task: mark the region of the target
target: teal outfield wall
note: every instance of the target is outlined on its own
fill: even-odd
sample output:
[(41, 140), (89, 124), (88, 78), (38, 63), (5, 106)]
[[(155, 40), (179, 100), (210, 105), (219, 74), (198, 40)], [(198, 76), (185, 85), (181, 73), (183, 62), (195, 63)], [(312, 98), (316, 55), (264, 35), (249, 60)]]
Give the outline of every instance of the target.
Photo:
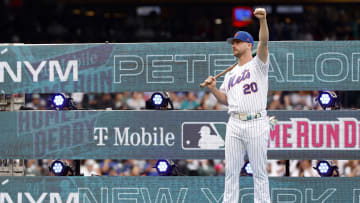
[[(221, 203), (223, 198), (224, 184), (224, 176), (212, 177), (201, 177), (196, 177), (0, 177), (0, 202), (6, 203), (17, 202), (20, 197), (23, 203), (28, 203), (30, 198), (38, 203), (47, 202), (67, 202), (67, 199), (74, 203), (86, 202), (99, 203), (122, 202), (155, 203), (189, 203), (193, 202), (204, 203)], [(360, 178), (294, 178), (281, 177), (277, 178), (270, 178), (271, 202), (284, 203), (336, 202), (347, 202), (356, 203), (360, 202)], [(252, 177), (240, 177), (240, 202), (243, 203), (253, 202), (253, 186)]]
[[(0, 158), (21, 159), (136, 159), (224, 159), (224, 141), (228, 116), (225, 111), (21, 111), (19, 112), (0, 112)], [(270, 132), (268, 156), (271, 159), (358, 159), (360, 151), (360, 116), (359, 111), (269, 111), (268, 115), (277, 117), (279, 124)], [(211, 130), (210, 135), (204, 135), (199, 132), (203, 126), (208, 126)]]
[[(179, 91), (200, 90), (199, 84), (210, 75), (216, 75), (235, 62), (231, 46), (223, 42), (208, 42), (206, 43), (145, 43), (123, 44), (78, 44), (56, 45), (20, 45), (8, 46), (0, 45), (0, 89), (7, 93), (25, 93), (86, 92), (155, 91), (165, 90), (172, 91)], [(360, 70), (360, 41), (286, 41), (282, 42), (269, 42), (270, 57), (269, 86), (271, 90), (359, 90)], [(224, 78), (219, 78), (218, 85), (219, 86)]]

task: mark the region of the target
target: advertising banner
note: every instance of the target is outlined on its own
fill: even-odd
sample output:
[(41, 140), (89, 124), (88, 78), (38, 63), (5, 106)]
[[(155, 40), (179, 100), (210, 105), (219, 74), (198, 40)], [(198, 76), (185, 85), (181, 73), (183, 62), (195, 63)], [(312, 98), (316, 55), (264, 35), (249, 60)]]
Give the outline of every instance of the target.
[[(224, 159), (224, 154), (226, 134), (226, 124), (229, 118), (227, 112), (223, 111), (150, 111), (36, 111), (0, 112), (0, 158), (13, 159), (147, 159)], [(269, 134), (268, 155), (269, 159), (358, 159), (360, 151), (360, 114), (356, 111), (269, 111), (268, 116), (275, 116), (280, 121)]]
[[(232, 53), (231, 45), (224, 42), (180, 42), (176, 43), (165, 43), (83, 44), (5, 45), (0, 45), (0, 90), (8, 94), (17, 93), (95, 92), (99, 93), (131, 91), (181, 91), (200, 90), (199, 85), (210, 75), (215, 75), (221, 72), (236, 62), (235, 58)], [(359, 90), (360, 70), (360, 51), (356, 48), (360, 46), (360, 41), (277, 41), (269, 43), (269, 90)], [(220, 86), (224, 77), (217, 79), (217, 85)]]

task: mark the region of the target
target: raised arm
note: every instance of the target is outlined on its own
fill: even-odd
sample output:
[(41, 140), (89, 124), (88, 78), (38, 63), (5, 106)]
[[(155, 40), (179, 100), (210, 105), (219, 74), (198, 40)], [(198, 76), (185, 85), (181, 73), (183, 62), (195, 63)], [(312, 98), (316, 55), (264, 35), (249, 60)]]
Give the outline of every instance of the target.
[(259, 19), (260, 28), (259, 33), (259, 41), (257, 49), (257, 55), (262, 62), (265, 63), (267, 62), (268, 56), (268, 48), (269, 34), (267, 22), (266, 17), (266, 10), (263, 8), (258, 8), (254, 11), (254, 15)]

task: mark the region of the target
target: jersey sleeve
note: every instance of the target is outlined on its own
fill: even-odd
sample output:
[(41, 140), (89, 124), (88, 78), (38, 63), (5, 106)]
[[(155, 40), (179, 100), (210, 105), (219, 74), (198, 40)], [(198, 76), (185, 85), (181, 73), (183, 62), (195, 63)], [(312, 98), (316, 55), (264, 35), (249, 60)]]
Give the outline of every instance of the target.
[(255, 62), (260, 69), (261, 72), (265, 74), (267, 74), (269, 69), (269, 61), (270, 55), (268, 55), (266, 63), (264, 63), (256, 54), (255, 58)]

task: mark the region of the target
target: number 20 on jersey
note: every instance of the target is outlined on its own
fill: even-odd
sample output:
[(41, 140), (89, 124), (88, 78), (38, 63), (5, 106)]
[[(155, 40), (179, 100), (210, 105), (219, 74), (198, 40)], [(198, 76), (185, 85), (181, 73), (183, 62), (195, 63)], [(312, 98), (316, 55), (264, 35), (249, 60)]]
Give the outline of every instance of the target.
[(245, 84), (243, 87), (244, 89), (244, 95), (251, 94), (252, 92), (254, 93), (258, 91), (257, 83), (255, 82), (253, 82), (249, 84)]

